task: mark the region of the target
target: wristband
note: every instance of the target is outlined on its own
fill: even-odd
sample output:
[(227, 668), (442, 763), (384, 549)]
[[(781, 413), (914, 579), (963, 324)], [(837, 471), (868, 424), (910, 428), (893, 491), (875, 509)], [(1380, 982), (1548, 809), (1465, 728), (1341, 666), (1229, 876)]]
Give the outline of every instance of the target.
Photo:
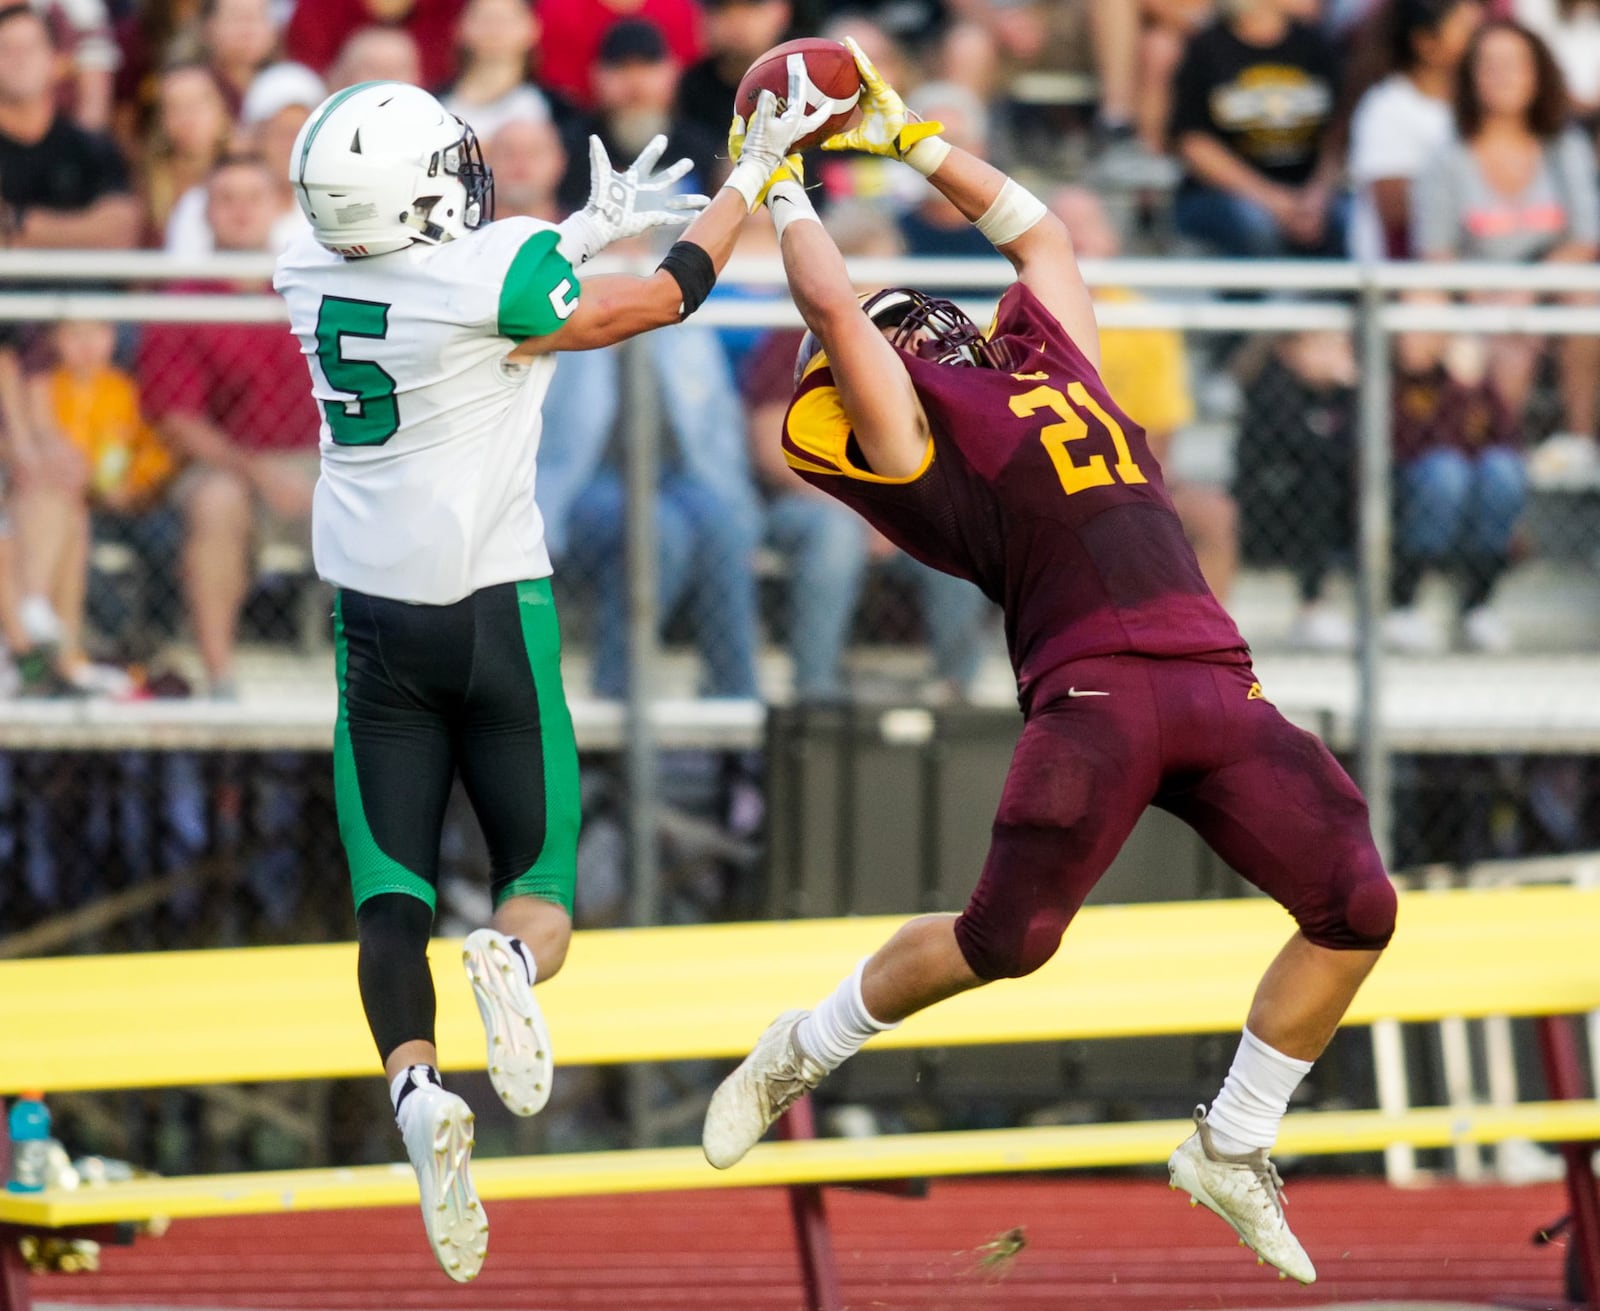
[(771, 170), (765, 171), (753, 161), (741, 160), (732, 170), (723, 187), (735, 189), (744, 199), (748, 211), (753, 212), (760, 202), (761, 195), (767, 186)]
[(925, 177), (929, 177), (943, 164), (951, 149), (950, 143), (939, 136), (930, 136), (917, 141), (902, 153), (902, 160), (915, 169)]
[(810, 200), (801, 184), (789, 178), (784, 178), (769, 189), (766, 201), (780, 244), (785, 230), (792, 222), (806, 220), (821, 223)]
[(715, 285), (717, 274), (710, 256), (702, 247), (692, 242), (680, 241), (673, 245), (657, 269), (666, 272), (678, 283), (682, 297), (680, 321), (688, 318), (702, 305)]
[(977, 229), (998, 248), (1019, 238), (1047, 215), (1045, 204), (1014, 180), (1008, 178), (995, 200), (984, 214), (974, 222)]
[(604, 247), (606, 243), (597, 225), (581, 210), (570, 215), (557, 226), (558, 238), (557, 251), (575, 269), (597, 255)]

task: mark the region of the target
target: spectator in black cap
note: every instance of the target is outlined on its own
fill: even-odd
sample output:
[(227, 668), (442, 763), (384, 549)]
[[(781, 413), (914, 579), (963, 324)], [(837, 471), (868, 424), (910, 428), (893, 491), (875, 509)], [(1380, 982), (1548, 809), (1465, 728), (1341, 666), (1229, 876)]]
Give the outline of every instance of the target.
[(586, 135), (589, 131), (599, 136), (614, 161), (630, 161), (658, 133), (669, 137), (664, 159), (690, 158), (695, 168), (682, 183), (685, 191), (713, 194), (725, 165), (718, 156), (725, 153), (725, 135), (712, 135), (674, 112), (680, 70), (660, 29), (647, 19), (624, 19), (611, 27), (602, 40), (593, 74), (596, 104), (593, 119), (568, 144), (569, 166), (562, 190), (562, 201), (571, 208), (580, 208), (587, 196), (589, 175)]
[(780, 42), (791, 25), (794, 11), (790, 0), (705, 0), (707, 54), (683, 72), (678, 91), (678, 109), (680, 116), (714, 137), (726, 133), (734, 108), (736, 90), (745, 72), (764, 52)]

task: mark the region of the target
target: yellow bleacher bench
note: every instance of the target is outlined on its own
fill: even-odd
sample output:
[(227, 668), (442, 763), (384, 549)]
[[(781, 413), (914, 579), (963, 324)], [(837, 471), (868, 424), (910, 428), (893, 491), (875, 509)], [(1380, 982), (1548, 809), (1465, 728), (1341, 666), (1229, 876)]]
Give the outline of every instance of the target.
[[(374, 1075), (377, 1067), (357, 995), (353, 944), (0, 961), (0, 1093), (239, 1083)], [(539, 990), (560, 1062), (566, 1066), (741, 1056), (776, 1012), (823, 995), (901, 920), (895, 917), (585, 932), (576, 936), (565, 972)], [(1060, 953), (1040, 972), (943, 1003), (874, 1042), (879, 1047), (927, 1047), (1229, 1031), (1241, 1025), (1257, 980), (1292, 928), (1283, 911), (1265, 899), (1085, 908)], [(788, 1186), (1160, 1163), (1189, 1129), (1180, 1121), (771, 1142), (728, 1173), (713, 1171), (692, 1147), (478, 1160), (473, 1174), (485, 1199), (760, 1185)], [(1398, 935), (1354, 1005), (1347, 1023), (1500, 1015), (1554, 1017), (1600, 1009), (1600, 891), (1542, 887), (1402, 894)], [(407, 1165), (146, 1179), (71, 1192), (0, 1194), (0, 1224), (17, 1233), (133, 1220), (413, 1204), (416, 1184)], [(1554, 1101), (1496, 1108), (1291, 1114), (1280, 1139), (1284, 1154), (1374, 1151), (1394, 1142), (1433, 1148), (1519, 1138), (1565, 1144), (1579, 1220), (1594, 1197), (1585, 1153), (1571, 1145), (1600, 1141), (1600, 1100), (1578, 1098), (1570, 1062), (1551, 1072)], [(458, 943), (439, 941), (431, 956), (438, 991), (440, 1058), (447, 1069), (483, 1068), (482, 1030), (460, 969)], [(829, 1257), (818, 1194), (808, 1191), (800, 1237), (814, 1304), (829, 1305)], [(24, 1292), (1, 1280), (0, 1311), (26, 1307)]]

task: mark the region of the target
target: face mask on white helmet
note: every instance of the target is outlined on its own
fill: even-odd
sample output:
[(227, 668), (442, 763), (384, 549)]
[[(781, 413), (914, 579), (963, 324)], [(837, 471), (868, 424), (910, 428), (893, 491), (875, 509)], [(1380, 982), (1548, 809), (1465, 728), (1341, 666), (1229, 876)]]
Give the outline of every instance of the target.
[(474, 133), (427, 92), (400, 82), (372, 82), (348, 88), (329, 97), (309, 118), (297, 138), (290, 161), (290, 179), (318, 242), (341, 255), (356, 257), (384, 254), (418, 242), (435, 244), (454, 239), (493, 220), (493, 180)]

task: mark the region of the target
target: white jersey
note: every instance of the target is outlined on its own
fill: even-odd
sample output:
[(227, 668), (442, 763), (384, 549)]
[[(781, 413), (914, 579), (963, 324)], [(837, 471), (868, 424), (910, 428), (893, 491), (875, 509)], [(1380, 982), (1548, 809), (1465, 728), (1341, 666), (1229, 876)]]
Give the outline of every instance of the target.
[(517, 342), (557, 330), (578, 302), (578, 279), (559, 252), (553, 226), (519, 217), (498, 222), (441, 245), (417, 243), (393, 253), (350, 260), (326, 250), (308, 234), (294, 241), (279, 259), (273, 285), (285, 297), (323, 415), (321, 438), (322, 471), (313, 502), (313, 547), (318, 575), (339, 587), (413, 603), (448, 605), (490, 585), (545, 577), (552, 571), (534, 491), (542, 405), (556, 364), (551, 354), (521, 365), (506, 358)]

